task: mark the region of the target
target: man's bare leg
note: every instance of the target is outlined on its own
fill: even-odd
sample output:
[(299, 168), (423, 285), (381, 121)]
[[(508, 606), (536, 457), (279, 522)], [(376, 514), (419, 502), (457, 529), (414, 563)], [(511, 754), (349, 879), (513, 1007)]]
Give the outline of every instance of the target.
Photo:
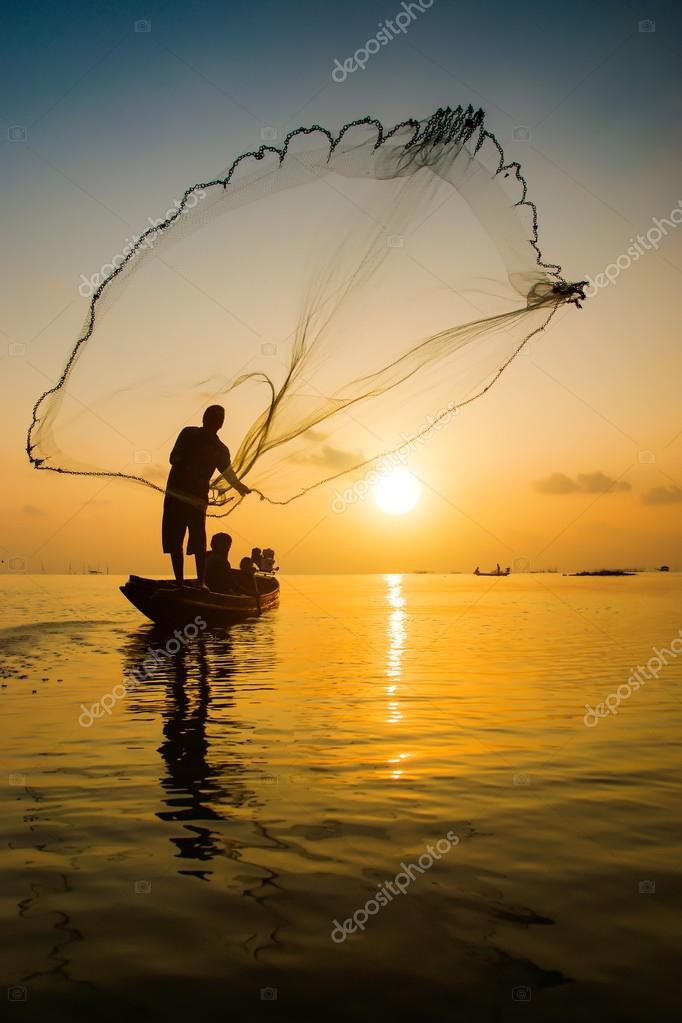
[(184, 584), (184, 557), (182, 548), (170, 553), (174, 575), (177, 585), (181, 588)]
[(197, 583), (198, 587), (205, 587), (205, 575), (206, 553), (205, 551), (195, 553), (195, 558), (197, 573)]

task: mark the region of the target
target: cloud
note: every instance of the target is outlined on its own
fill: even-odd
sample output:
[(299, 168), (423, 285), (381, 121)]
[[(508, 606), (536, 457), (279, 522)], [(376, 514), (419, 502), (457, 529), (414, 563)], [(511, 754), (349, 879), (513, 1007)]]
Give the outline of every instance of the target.
[[(300, 454), (295, 456), (294, 460), (302, 463), (318, 465), (333, 471), (339, 472), (349, 469), (366, 459), (361, 451), (346, 451), (328, 444), (321, 443), (319, 448), (308, 454)], [(315, 432), (309, 431), (309, 436)], [(313, 437), (314, 441), (319, 438)]]
[(660, 505), (678, 503), (682, 503), (682, 488), (676, 485), (668, 487), (662, 486), (653, 488), (643, 495), (643, 500), (646, 505)]
[(578, 474), (577, 479), (580, 484), (580, 489), (587, 493), (596, 493), (619, 492), (628, 491), (632, 489), (632, 485), (626, 481), (618, 480), (608, 476), (600, 471), (589, 473), (582, 473)]
[(22, 514), (28, 517), (40, 517), (46, 514), (45, 510), (39, 508), (31, 504), (25, 504), (21, 509)]
[(556, 472), (545, 478), (540, 480), (533, 481), (533, 488), (539, 493), (547, 495), (559, 495), (578, 492), (582, 493), (599, 494), (628, 491), (633, 488), (629, 482), (615, 479), (600, 471), (585, 473), (578, 473), (576, 477), (572, 478), (563, 473)]
[(540, 480), (533, 481), (533, 487), (537, 492), (545, 494), (564, 494), (577, 491), (580, 489), (577, 483), (564, 474), (560, 473), (554, 473), (547, 478)]

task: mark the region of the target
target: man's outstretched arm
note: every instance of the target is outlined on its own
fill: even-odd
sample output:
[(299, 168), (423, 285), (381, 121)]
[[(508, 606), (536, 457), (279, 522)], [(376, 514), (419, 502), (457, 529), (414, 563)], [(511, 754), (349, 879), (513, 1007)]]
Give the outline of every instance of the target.
[(221, 471), (220, 476), (234, 488), (241, 496), (245, 496), (251, 492), (250, 488), (240, 481), (230, 464), (229, 464)]

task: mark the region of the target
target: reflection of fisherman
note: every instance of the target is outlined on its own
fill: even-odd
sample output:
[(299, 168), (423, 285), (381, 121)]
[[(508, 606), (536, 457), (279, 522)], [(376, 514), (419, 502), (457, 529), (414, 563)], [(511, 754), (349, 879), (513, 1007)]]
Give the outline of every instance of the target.
[[(249, 665), (234, 657), (233, 640), (227, 629), (206, 636), (205, 630), (186, 640), (175, 653), (175, 634), (168, 629), (154, 628), (151, 632), (136, 630), (124, 646), (126, 676), (130, 676), (152, 653), (166, 651), (147, 683), (138, 685), (128, 699), (128, 711), (147, 720), (159, 713), (163, 732), (158, 750), (162, 760), (158, 777), (160, 803), (155, 816), (170, 824), (166, 831), (179, 873), (210, 880), (210, 860), (224, 855), (224, 828), (218, 822), (232, 818), (241, 807), (257, 808), (263, 804), (257, 789), (248, 787), (249, 766), (244, 759), (244, 737), (249, 735), (249, 726), (243, 723), (236, 704), (235, 675), (248, 679)], [(274, 632), (271, 624), (264, 618), (258, 636), (259, 663), (274, 671)], [(214, 681), (219, 689), (219, 712), (212, 706)], [(220, 720), (220, 728), (208, 727), (216, 712)]]
[(198, 585), (204, 587), (206, 547), (205, 519), (210, 481), (216, 470), (243, 497), (251, 490), (240, 482), (231, 466), (229, 450), (216, 435), (224, 423), (225, 414), (222, 406), (214, 405), (205, 409), (202, 427), (186, 427), (180, 432), (170, 456), (171, 468), (168, 479), (164, 504), (162, 530), (163, 552), (170, 554), (177, 584), (182, 587), (184, 580), (184, 564), (183, 547), (185, 532), (189, 533), (187, 553), (195, 555)]
[[(215, 754), (211, 761), (207, 727), (211, 697), (209, 660), (206, 640), (201, 636), (189, 646), (182, 646), (177, 654), (171, 655), (164, 670), (163, 740), (158, 750), (167, 769), (159, 777), (164, 808), (156, 812), (162, 821), (181, 822), (168, 833), (175, 855), (186, 862), (179, 864), (179, 872), (209, 880), (211, 875), (207, 864), (222, 853), (222, 836), (212, 823), (223, 818), (222, 806), (232, 804), (238, 806), (252, 795), (225, 772), (225, 766), (239, 776), (243, 773), (237, 753), (226, 766)], [(212, 654), (219, 652), (225, 659), (230, 657), (229, 639), (222, 638), (210, 644)], [(221, 706), (231, 706), (230, 693), (232, 687), (221, 684)]]

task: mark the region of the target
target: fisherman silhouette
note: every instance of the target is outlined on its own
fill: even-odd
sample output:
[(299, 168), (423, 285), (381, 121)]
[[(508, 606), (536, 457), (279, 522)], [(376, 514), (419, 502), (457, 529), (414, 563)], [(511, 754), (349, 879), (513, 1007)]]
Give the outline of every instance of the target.
[(224, 423), (225, 413), (223, 406), (211, 405), (204, 411), (202, 427), (185, 427), (178, 436), (169, 458), (171, 464), (164, 502), (162, 532), (163, 551), (170, 555), (177, 586), (184, 586), (184, 561), (183, 548), (185, 533), (188, 532), (187, 554), (195, 556), (198, 586), (205, 588), (206, 532), (205, 523), (209, 485), (216, 470), (242, 496), (249, 494), (251, 490), (239, 480), (231, 466), (229, 450), (217, 435)]

